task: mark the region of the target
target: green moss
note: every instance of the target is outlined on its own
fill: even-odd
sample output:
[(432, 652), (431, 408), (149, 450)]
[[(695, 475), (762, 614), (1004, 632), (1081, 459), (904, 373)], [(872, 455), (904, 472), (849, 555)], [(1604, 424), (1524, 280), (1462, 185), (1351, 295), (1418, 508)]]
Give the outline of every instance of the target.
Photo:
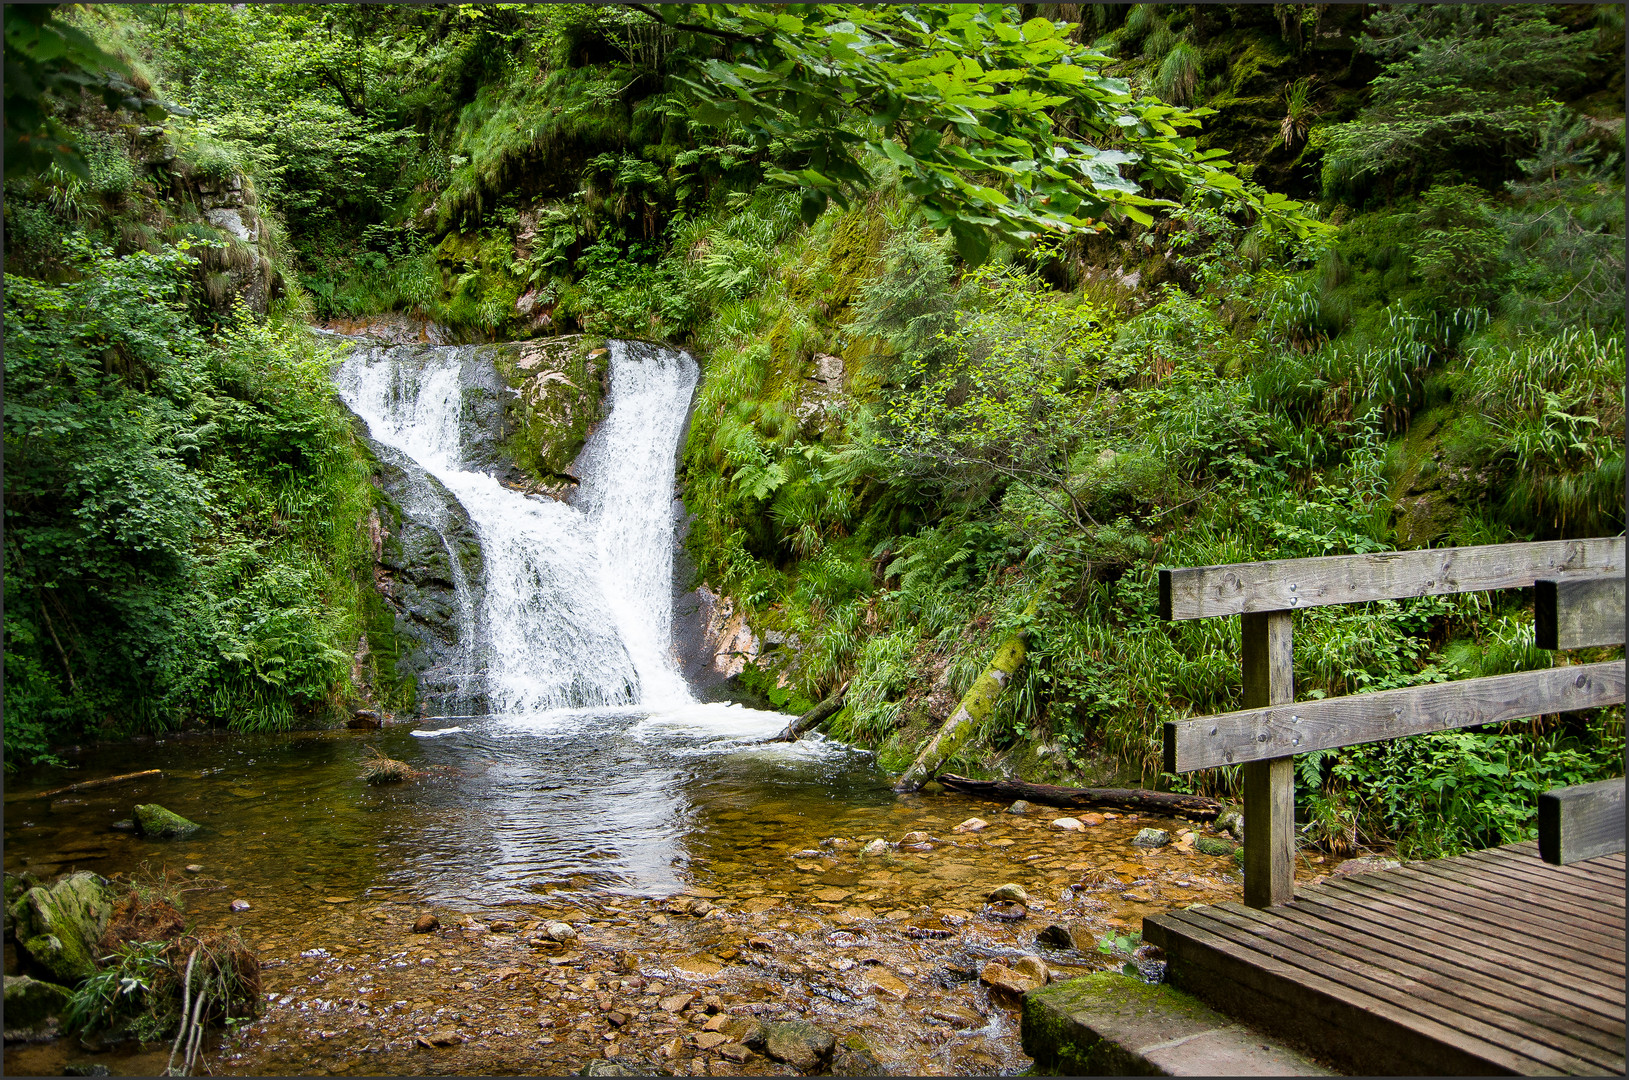
[(605, 390), (609, 372), (609, 353), (601, 339), (587, 335), (499, 347), (496, 366), (509, 387), (516, 392), (510, 411), (504, 448), (510, 458), (538, 484), (554, 484), (570, 476), (570, 467), (580, 453), (591, 430), (603, 416)]

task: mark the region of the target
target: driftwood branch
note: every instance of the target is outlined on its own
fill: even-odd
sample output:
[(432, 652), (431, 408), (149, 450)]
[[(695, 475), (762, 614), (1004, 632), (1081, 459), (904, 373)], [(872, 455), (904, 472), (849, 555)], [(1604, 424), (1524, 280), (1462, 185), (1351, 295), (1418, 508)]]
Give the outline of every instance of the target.
[(792, 742), (838, 712), (842, 708), (849, 682), (845, 681), (835, 692), (792, 722), (779, 734), (763, 741), (768, 742)]
[(1102, 788), (1071, 788), (1009, 780), (993, 781), (976, 780), (951, 774), (942, 774), (937, 780), (949, 790), (994, 800), (1023, 799), (1034, 803), (1065, 808), (1108, 807), (1141, 812), (1154, 812), (1205, 820), (1214, 819), (1224, 808), (1219, 801), (1202, 796), (1137, 789)]
[(151, 769), (132, 773), (79, 782), (38, 794), (32, 798), (47, 798), (88, 788), (112, 784), (141, 778), (162, 776), (162, 771), (158, 769)]

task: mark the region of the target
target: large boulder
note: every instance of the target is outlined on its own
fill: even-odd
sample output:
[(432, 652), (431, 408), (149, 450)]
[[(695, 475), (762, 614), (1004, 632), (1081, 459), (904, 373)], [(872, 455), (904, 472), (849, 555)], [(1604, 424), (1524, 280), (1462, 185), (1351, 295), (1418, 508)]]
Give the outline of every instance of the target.
[(157, 804), (139, 804), (134, 807), (133, 815), (139, 834), (151, 839), (177, 839), (189, 837), (201, 830), (201, 826)]
[(19, 949), (54, 981), (70, 985), (90, 976), (96, 970), (95, 955), (97, 944), (106, 931), (113, 907), (113, 893), (106, 879), (87, 871), (80, 871), (62, 878), (49, 887), (39, 886), (30, 889), (9, 909)]
[(68, 1006), (70, 991), (53, 983), (37, 980), (25, 975), (4, 977), (4, 1011), (5, 1037), (8, 1042), (28, 1039), (32, 1034), (48, 1030), (50, 1021), (61, 1017)]

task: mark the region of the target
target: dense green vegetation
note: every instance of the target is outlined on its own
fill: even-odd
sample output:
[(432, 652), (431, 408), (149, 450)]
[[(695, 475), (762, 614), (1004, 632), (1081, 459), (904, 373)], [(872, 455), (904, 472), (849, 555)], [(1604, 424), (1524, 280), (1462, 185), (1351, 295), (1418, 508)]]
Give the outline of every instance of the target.
[[(127, 172), (141, 142), (88, 105), (78, 114), (91, 180), (50, 172), (7, 188), (8, 321), (7, 495), (7, 764), (108, 715), (159, 725), (188, 716), (270, 724), (351, 692), (348, 651), (367, 621), (352, 577), (366, 473), (319, 394), (321, 364), (288, 321), (409, 311), (473, 339), (588, 332), (684, 343), (705, 369), (681, 470), (699, 576), (783, 638), (742, 681), (788, 709), (854, 681), (832, 729), (901, 768), (1014, 630), (1028, 631), (1029, 659), (957, 770), (1155, 783), (1159, 722), (1238, 703), (1237, 620), (1163, 625), (1155, 615), (1155, 567), (1621, 532), (1624, 528), (1623, 23), (1618, 7), (1179, 5), (864, 10), (496, 6), (453, 7), (140, 7), (69, 15), (158, 95), (189, 112), (167, 122), (179, 174), (249, 178), (283, 284), (267, 319), (225, 314), (231, 248), (172, 250), (197, 225)], [(1623, 770), (1622, 709), (1300, 757), (1297, 796), (1309, 840), (1335, 848), (1388, 839), (1427, 853), (1524, 836), (1538, 789)], [(1297, 615), (1297, 692), (1328, 696), (1568, 662), (1534, 647), (1529, 599), (1518, 592), (1311, 610)], [(58, 644), (47, 621), (70, 594), (115, 612)], [(93, 481), (107, 454), (131, 455), (115, 496)], [(1225, 792), (1237, 779), (1221, 771), (1195, 782)], [(161, 355), (146, 323), (167, 318)], [(141, 526), (115, 511), (147, 505)]]

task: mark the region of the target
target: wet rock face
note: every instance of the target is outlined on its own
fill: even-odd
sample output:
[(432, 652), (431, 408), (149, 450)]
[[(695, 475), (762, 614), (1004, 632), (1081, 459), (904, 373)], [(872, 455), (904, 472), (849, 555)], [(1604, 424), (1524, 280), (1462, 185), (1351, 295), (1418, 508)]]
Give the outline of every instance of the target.
[(105, 878), (83, 870), (63, 878), (49, 887), (37, 886), (28, 890), (9, 910), (20, 952), (53, 981), (71, 985), (95, 973), (94, 949), (107, 928), (112, 911), (112, 901)]
[(454, 559), (470, 594), (467, 601), (478, 611), (483, 578), (482, 554), (478, 536), (463, 507), (447, 488), (397, 450), (369, 439), (367, 444), (377, 460), (374, 482), (384, 499), (369, 524), (373, 539), (377, 590), (393, 615), (396, 652), (389, 679), (417, 683), (419, 701), (434, 712), (458, 711), (458, 700), (468, 691), (459, 678), (465, 667), (464, 598), (460, 598)]

